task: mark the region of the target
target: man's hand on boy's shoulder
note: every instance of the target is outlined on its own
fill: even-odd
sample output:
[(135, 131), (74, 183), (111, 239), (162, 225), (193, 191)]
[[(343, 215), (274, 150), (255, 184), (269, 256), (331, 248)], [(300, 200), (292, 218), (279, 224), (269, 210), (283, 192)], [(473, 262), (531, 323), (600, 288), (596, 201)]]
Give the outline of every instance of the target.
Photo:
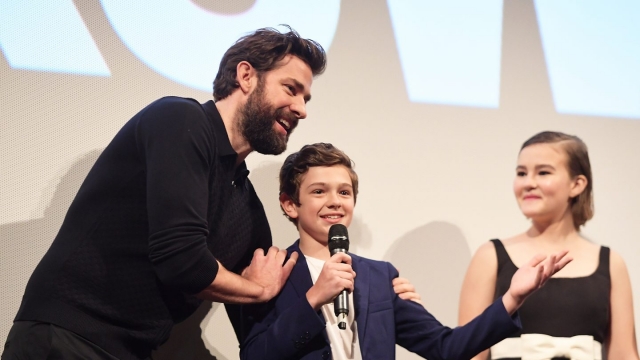
[(406, 300), (410, 300), (422, 304), (421, 300), (421, 296), (417, 293), (415, 288), (413, 284), (407, 279), (402, 277), (398, 277), (393, 279), (392, 284), (395, 292), (401, 299)]
[(264, 290), (260, 300), (264, 301), (268, 301), (279, 293), (289, 276), (297, 260), (298, 256), (296, 252), (292, 253), (290, 258), (285, 261), (288, 252), (284, 249), (281, 250), (273, 246), (266, 253), (261, 249), (257, 249), (249, 266), (243, 270), (242, 277), (260, 285)]

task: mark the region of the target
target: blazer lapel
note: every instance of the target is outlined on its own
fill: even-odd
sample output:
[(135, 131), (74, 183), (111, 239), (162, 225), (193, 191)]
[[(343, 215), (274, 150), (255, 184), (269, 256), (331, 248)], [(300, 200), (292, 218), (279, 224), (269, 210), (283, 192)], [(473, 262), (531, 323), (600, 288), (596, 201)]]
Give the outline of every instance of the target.
[(294, 252), (298, 252), (298, 258), (296, 263), (290, 275), (288, 282), (292, 285), (299, 297), (304, 297), (309, 289), (313, 286), (313, 284), (306, 260), (305, 256), (301, 252), (299, 248), (299, 240), (292, 245), (287, 249), (290, 256)]
[[(306, 293), (313, 285), (313, 283), (305, 257), (299, 249), (299, 240), (288, 248), (288, 255), (290, 256), (293, 251), (298, 252), (298, 259), (291, 273), (287, 283), (291, 284), (299, 298), (306, 297)], [(322, 335), (327, 345), (330, 343), (326, 331), (322, 331)], [(324, 318), (320, 310), (317, 313), (319, 317)]]
[(355, 311), (358, 334), (363, 358), (366, 358), (365, 350), (366, 334), (368, 315), (369, 293), (370, 282), (369, 273), (369, 267), (357, 256), (351, 254), (353, 268), (356, 273), (355, 283), (354, 298)]

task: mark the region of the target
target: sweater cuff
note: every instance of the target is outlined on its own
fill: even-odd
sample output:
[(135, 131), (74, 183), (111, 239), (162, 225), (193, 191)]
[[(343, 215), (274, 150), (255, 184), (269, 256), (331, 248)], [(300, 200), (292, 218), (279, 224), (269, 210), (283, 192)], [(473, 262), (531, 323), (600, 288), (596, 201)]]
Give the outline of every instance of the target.
[(213, 255), (209, 253), (208, 256), (203, 256), (195, 265), (196, 270), (188, 281), (184, 285), (184, 292), (192, 294), (197, 294), (211, 285), (217, 275), (219, 268), (219, 264)]

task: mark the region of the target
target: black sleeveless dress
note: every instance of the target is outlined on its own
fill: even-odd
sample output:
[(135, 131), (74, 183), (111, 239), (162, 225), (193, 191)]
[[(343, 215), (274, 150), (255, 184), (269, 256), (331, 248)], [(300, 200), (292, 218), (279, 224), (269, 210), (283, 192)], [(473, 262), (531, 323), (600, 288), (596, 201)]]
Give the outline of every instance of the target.
[[(523, 327), (521, 331), (502, 341), (491, 348), (491, 359), (512, 360), (547, 360), (551, 359), (592, 360), (599, 360), (603, 358), (603, 344), (609, 333), (610, 315), (610, 293), (611, 285), (609, 267), (610, 251), (608, 247), (601, 246), (599, 256), (599, 264), (595, 272), (585, 277), (569, 278), (550, 278), (544, 286), (529, 297), (518, 311), (520, 315)], [(509, 288), (512, 276), (518, 269), (512, 261), (500, 240), (492, 240), (496, 249), (498, 264), (495, 298), (502, 296)]]

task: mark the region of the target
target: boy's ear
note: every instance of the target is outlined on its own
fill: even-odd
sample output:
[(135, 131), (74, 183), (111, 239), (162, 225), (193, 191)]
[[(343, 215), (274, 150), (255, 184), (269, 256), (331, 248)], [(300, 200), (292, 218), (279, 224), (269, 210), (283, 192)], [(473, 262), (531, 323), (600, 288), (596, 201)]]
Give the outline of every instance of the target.
[(298, 214), (297, 207), (293, 200), (287, 195), (287, 194), (283, 193), (279, 195), (280, 205), (283, 210), (287, 215), (288, 216), (293, 219), (297, 219), (298, 218)]
[(253, 87), (257, 85), (257, 73), (255, 69), (249, 62), (245, 61), (241, 61), (237, 64), (236, 71), (236, 80), (239, 86), (243, 93), (248, 94)]

